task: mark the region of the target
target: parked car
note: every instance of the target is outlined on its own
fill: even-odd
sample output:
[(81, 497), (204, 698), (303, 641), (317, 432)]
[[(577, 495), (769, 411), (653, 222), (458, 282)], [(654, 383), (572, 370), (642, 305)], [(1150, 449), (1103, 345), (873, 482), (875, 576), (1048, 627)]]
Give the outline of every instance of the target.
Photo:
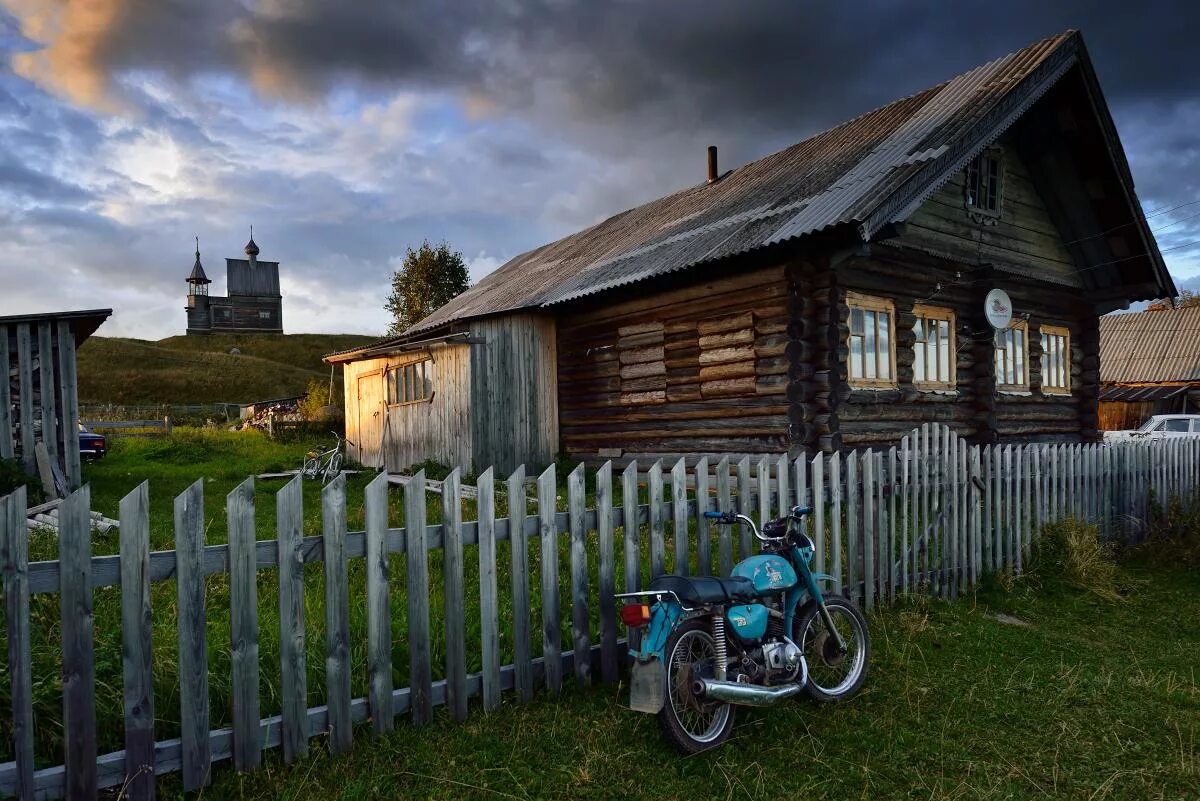
[(1105, 439), (1109, 441), (1125, 439), (1136, 439), (1147, 438), (1151, 439), (1172, 438), (1187, 436), (1200, 436), (1200, 414), (1170, 414), (1151, 416), (1139, 429), (1132, 431), (1119, 431), (1105, 432)]
[(79, 439), (80, 455), (85, 459), (98, 459), (106, 455), (107, 448), (106, 443), (106, 439), (103, 435), (89, 431), (82, 423), (79, 426)]

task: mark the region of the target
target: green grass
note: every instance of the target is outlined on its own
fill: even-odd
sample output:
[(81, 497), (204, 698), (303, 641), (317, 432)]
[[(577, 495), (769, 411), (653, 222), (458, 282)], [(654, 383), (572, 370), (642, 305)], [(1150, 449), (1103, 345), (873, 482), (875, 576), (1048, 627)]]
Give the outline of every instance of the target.
[[(219, 334), (204, 336), (175, 336), (155, 342), (125, 338), (91, 337), (78, 352), (78, 384), (81, 403), (144, 404), (190, 404), (247, 402), (296, 395), (304, 392), (311, 378), (328, 381), (330, 370), (320, 357), (331, 352), (351, 348), (375, 340), (370, 336), (322, 334), (259, 335)], [(334, 377), (340, 386), (340, 369)], [(241, 355), (229, 353), (236, 347)]]

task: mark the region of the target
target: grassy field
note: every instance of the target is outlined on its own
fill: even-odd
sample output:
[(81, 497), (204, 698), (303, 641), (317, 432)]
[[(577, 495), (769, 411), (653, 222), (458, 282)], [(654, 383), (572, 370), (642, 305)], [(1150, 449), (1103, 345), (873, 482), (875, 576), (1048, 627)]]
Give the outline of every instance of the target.
[[(912, 601), (870, 616), (875, 651), (867, 691), (847, 705), (825, 709), (795, 702), (774, 710), (742, 712), (732, 743), (715, 753), (682, 760), (665, 747), (653, 719), (624, 710), (624, 687), (569, 687), (558, 701), (540, 695), (525, 707), (506, 696), (502, 710), (485, 717), (475, 703), (468, 723), (456, 726), (441, 709), (432, 725), (419, 731), (398, 720), (396, 733), (376, 742), (359, 730), (352, 753), (334, 760), (313, 740), (311, 758), (285, 767), (274, 750), (256, 774), (237, 775), (226, 762), (216, 768), (206, 798), (750, 798), (1195, 798), (1200, 781), (1200, 701), (1195, 656), (1200, 639), (1200, 573), (1176, 563), (1133, 558), (1115, 567), (1116, 598), (1074, 588), (1045, 566), (1017, 581), (999, 580), (960, 602)], [(119, 498), (143, 480), (150, 480), (152, 547), (171, 548), (172, 499), (198, 477), (204, 477), (208, 544), (224, 542), (224, 498), (247, 474), (296, 466), (309, 443), (280, 444), (254, 434), (182, 432), (171, 440), (118, 440), (110, 457), (85, 468), (96, 509), (115, 517)], [(34, 596), (35, 721), (39, 766), (61, 762), (61, 695), (57, 641), (58, 597)], [(121, 748), (119, 596), (113, 587), (96, 592), (97, 697), (102, 752)], [(153, 585), (157, 738), (178, 735), (173, 581)], [(214, 726), (228, 724), (230, 667), (227, 578), (219, 575), (207, 580), (210, 687)], [(262, 571), (258, 578), (263, 715), (278, 713), (278, 600), (274, 571)], [(310, 706), (324, 702), (323, 587), (319, 566), (309, 565), (306, 606)], [(398, 555), (391, 560), (394, 682), (407, 684), (405, 562)], [(351, 561), (353, 693), (366, 694), (362, 561)], [(430, 554), (434, 677), (441, 676), (440, 553)], [(274, 537), (274, 483), (258, 483), (259, 538)], [(506, 585), (508, 562), (501, 558), (502, 658), (511, 660), (511, 608)], [(474, 548), (466, 549), (468, 620), (476, 620), (478, 591)], [(349, 526), (361, 529), (363, 473), (349, 481)], [(540, 641), (537, 547), (531, 547), (532, 631)], [(305, 531), (320, 533), (318, 492), (305, 486)], [(54, 538), (40, 533), (30, 541), (33, 559), (55, 558)], [(479, 669), (478, 627), (467, 632), (469, 669)], [(6, 716), (0, 716), (0, 761), (11, 759)], [(95, 553), (116, 552), (116, 532), (95, 538)], [(182, 797), (178, 776), (160, 781), (163, 797)], [(391, 492), (392, 525), (403, 521), (402, 492)], [(0, 709), (8, 705), (6, 665), (0, 663)], [(438, 497), (430, 495), (430, 522), (440, 519)], [(568, 560), (559, 554), (565, 583)]]
[[(320, 360), (323, 355), (374, 341), (373, 337), (354, 335), (301, 334), (281, 335), (246, 335), (219, 334), (206, 336), (177, 336), (155, 342), (125, 338), (91, 337), (78, 351), (78, 383), (81, 403), (144, 404), (168, 404), (239, 403), (301, 394), (311, 379), (329, 381), (330, 369)], [(340, 369), (334, 377), (340, 386)], [(240, 355), (229, 353), (236, 348)]]

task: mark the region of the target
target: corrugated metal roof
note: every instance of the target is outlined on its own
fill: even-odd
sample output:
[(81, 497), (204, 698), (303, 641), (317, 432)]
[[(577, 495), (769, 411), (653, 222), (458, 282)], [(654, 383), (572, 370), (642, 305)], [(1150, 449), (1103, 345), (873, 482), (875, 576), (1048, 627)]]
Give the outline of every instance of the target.
[(1189, 384), (1177, 385), (1171, 385), (1131, 386), (1116, 384), (1102, 386), (1099, 397), (1099, 401), (1112, 402), (1145, 402), (1169, 399), (1189, 390), (1194, 386)]
[(1175, 382), (1200, 381), (1200, 306), (1177, 309), (1108, 315), (1100, 318), (1100, 377), (1102, 382)]

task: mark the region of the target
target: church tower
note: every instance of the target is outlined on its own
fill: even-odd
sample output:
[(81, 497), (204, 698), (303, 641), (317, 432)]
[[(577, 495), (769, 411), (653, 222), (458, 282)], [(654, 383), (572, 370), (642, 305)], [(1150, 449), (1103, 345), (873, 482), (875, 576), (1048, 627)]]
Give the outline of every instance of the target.
[(250, 238), (244, 249), (245, 259), (227, 258), (227, 297), (210, 296), (209, 291), (210, 280), (202, 267), (197, 239), (194, 267), (188, 277), (187, 334), (230, 333), (282, 333), (282, 300), (280, 292), (279, 263), (258, 260), (260, 249), (254, 240), (252, 227)]

